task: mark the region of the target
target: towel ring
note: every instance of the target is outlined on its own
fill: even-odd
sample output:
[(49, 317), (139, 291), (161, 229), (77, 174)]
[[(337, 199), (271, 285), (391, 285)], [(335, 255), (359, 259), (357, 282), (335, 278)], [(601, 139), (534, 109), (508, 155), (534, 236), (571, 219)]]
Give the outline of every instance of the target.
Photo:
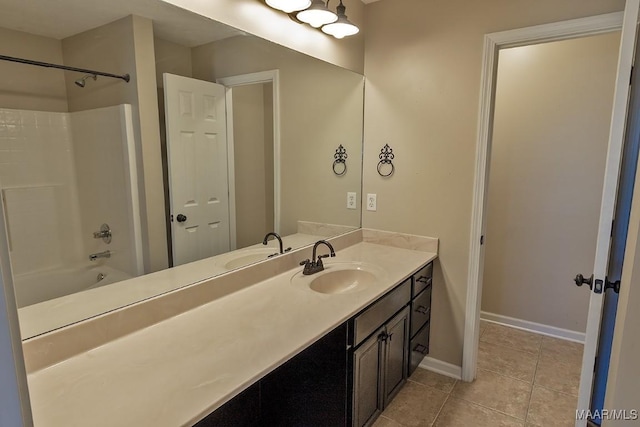
[(339, 145), (335, 152), (334, 156), (334, 160), (332, 168), (335, 175), (339, 176), (343, 176), (347, 171), (347, 167), (346, 160), (348, 156), (346, 150), (343, 145)]
[[(377, 169), (378, 174), (383, 177), (387, 177), (392, 176), (395, 170), (395, 167), (392, 161), (395, 156), (391, 148), (388, 144), (384, 144), (386, 145), (381, 149), (379, 156), (380, 161), (378, 162)], [(387, 173), (382, 172), (384, 165), (388, 165), (386, 164), (391, 165), (390, 171)]]

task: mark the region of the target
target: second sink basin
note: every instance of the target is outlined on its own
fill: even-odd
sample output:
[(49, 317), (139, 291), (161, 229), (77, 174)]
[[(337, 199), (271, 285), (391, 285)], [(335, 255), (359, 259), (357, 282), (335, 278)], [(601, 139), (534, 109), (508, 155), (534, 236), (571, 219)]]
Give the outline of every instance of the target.
[(269, 255), (277, 253), (277, 249), (269, 248), (260, 248), (258, 249), (251, 249), (239, 250), (234, 253), (228, 253), (221, 261), (223, 267), (230, 270), (246, 266), (250, 264), (268, 259)]
[(325, 270), (315, 274), (306, 276), (299, 272), (292, 277), (292, 283), (301, 287), (306, 287), (312, 291), (324, 294), (340, 294), (356, 292), (365, 289), (379, 281), (384, 272), (374, 265), (362, 263), (350, 263), (337, 263), (325, 264)]

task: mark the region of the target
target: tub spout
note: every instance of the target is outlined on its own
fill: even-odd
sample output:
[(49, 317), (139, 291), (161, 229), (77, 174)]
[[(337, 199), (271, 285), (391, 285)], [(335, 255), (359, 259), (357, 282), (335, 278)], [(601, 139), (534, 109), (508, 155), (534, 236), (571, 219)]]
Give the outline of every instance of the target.
[(91, 261), (95, 261), (100, 258), (110, 258), (111, 254), (109, 250), (107, 250), (102, 252), (91, 254), (89, 256), (89, 260)]

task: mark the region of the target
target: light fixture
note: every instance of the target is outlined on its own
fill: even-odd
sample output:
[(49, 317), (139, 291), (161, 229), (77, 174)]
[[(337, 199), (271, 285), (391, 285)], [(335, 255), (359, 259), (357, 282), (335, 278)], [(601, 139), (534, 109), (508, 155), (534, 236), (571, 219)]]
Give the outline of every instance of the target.
[(301, 11), (296, 15), (297, 19), (310, 25), (315, 28), (319, 28), (322, 26), (334, 22), (339, 18), (336, 14), (328, 9), (323, 0), (312, 0), (312, 2), (308, 9)]
[(307, 8), (311, 5), (311, 0), (266, 0), (267, 5), (275, 9), (280, 10), (286, 13), (290, 13), (303, 10)]
[(356, 35), (359, 31), (359, 28), (348, 20), (345, 13), (347, 8), (343, 5), (342, 0), (340, 0), (340, 4), (336, 7), (338, 19), (335, 22), (327, 24), (322, 27), (322, 31), (327, 34), (331, 35), (338, 39), (342, 39), (346, 36)]

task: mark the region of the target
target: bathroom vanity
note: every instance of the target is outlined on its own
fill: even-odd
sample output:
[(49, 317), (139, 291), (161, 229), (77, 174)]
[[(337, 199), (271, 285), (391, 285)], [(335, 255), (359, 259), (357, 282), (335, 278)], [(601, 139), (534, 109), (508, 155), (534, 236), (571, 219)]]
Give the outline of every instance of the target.
[[(43, 345), (25, 350), (27, 359), (53, 353), (56, 346), (112, 333), (130, 311), (135, 317), (155, 316), (156, 322), (62, 360), (53, 360), (28, 375), (34, 420), (37, 427), (78, 425), (108, 426), (121, 425), (187, 426), (262, 425), (370, 425), (401, 387), (428, 348), (430, 301), (430, 276), (423, 280), (437, 254), (437, 240), (362, 229), (330, 240), (338, 255), (325, 262), (325, 271), (305, 277), (298, 263), (312, 254), (309, 247), (162, 296), (167, 302), (162, 311), (153, 299), (111, 314), (111, 322), (89, 321), (70, 327), (55, 337), (42, 337)], [(198, 305), (163, 319), (164, 310), (192, 302), (198, 298)], [(328, 287), (325, 277), (331, 277), (336, 286)], [(220, 293), (225, 286), (233, 286), (229, 292)]]
[(431, 302), (432, 262), (423, 267), (352, 318), (337, 327), (296, 356), (198, 423), (196, 427), (219, 426), (300, 426), (304, 425), (323, 426), (369, 426), (392, 400), (428, 352), (429, 320)]

